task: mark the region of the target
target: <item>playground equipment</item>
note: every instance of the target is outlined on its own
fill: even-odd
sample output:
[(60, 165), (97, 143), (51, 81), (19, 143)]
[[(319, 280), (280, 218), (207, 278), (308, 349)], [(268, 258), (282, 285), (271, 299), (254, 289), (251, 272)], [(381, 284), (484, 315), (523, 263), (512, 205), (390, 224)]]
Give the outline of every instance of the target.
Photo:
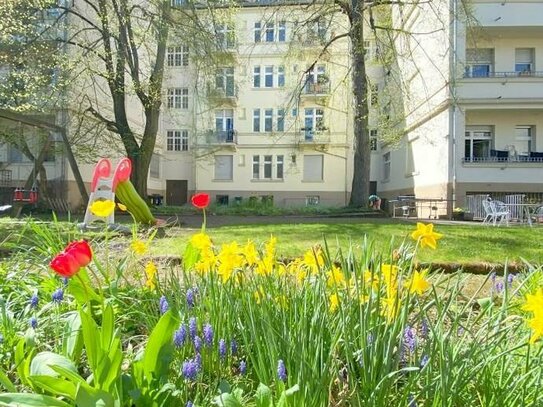
[(114, 214), (113, 212), (106, 218), (99, 217), (93, 214), (90, 209), (93, 203), (100, 200), (108, 200), (115, 201), (115, 196), (126, 206), (128, 211), (132, 214), (137, 222), (149, 225), (156, 225), (156, 220), (151, 213), (149, 208), (145, 202), (136, 191), (130, 180), (132, 169), (131, 162), (127, 157), (120, 160), (111, 178), (111, 162), (107, 159), (100, 159), (95, 168), (91, 185), (91, 191), (82, 227), (85, 228), (95, 221), (103, 221), (110, 225), (114, 225)]

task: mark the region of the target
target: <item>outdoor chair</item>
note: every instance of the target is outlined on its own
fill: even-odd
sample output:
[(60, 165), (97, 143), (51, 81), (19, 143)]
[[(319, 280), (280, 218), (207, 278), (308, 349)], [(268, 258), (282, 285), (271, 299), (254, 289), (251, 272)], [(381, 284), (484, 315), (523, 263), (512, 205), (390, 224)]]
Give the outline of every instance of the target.
[(509, 223), (509, 219), (510, 213), (509, 209), (503, 202), (494, 200), (484, 200), (483, 203), (483, 207), (485, 211), (486, 215), (482, 223), (488, 223), (492, 222), (492, 225), (495, 226), (500, 224), (504, 222), (507, 226)]

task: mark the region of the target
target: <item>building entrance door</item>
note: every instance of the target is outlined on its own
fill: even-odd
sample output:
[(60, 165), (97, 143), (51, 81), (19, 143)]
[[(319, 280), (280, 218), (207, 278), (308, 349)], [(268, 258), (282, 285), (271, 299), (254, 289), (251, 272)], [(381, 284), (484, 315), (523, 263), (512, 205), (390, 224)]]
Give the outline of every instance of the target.
[(172, 206), (180, 206), (186, 204), (188, 200), (187, 192), (188, 184), (187, 180), (166, 180), (166, 204)]

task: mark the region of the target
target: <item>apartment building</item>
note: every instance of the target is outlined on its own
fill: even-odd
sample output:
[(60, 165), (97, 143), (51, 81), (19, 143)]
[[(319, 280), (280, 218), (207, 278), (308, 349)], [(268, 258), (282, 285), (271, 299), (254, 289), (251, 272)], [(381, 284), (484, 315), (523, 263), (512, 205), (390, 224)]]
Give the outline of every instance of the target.
[(218, 203), (229, 204), (249, 199), (272, 202), (279, 206), (320, 205), (344, 205), (348, 202), (352, 176), (352, 123), (349, 44), (347, 39), (338, 40), (322, 54), (322, 49), (329, 39), (345, 30), (346, 22), (341, 14), (307, 20), (308, 6), (288, 5), (274, 6), (274, 2), (245, 2), (229, 19), (216, 28), (218, 42), (227, 62), (210, 73), (198, 76), (191, 62), (191, 51), (188, 44), (173, 44), (168, 50), (168, 77), (164, 84), (166, 96), (161, 132), (165, 148), (161, 167), (166, 189), (166, 203), (183, 205), (193, 190), (208, 191)]
[(543, 1), (510, 1), (472, 0), (467, 9), (461, 8), (461, 2), (454, 0), (421, 4), (394, 14), (396, 23), (416, 33), (399, 37), (396, 44), (399, 48), (398, 68), (405, 90), (400, 110), (396, 113), (406, 134), (399, 143), (400, 147), (384, 146), (381, 152), (381, 173), (378, 188), (382, 195), (392, 199), (398, 195), (413, 194), (418, 198), (444, 199), (449, 212), (453, 207), (469, 205), (471, 196), (488, 194), (496, 196), (519, 194), (541, 198), (543, 191)]

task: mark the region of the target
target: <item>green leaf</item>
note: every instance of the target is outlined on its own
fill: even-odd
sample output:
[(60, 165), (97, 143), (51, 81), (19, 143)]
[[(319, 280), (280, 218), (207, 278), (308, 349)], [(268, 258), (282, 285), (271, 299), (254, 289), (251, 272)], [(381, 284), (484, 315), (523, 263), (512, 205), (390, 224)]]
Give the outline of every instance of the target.
[(230, 393), (224, 393), (214, 398), (214, 403), (221, 407), (243, 407), (242, 403), (232, 394)]
[(58, 377), (60, 375), (50, 366), (59, 366), (72, 372), (77, 374), (77, 368), (71, 360), (64, 356), (56, 354), (52, 352), (41, 352), (32, 359), (30, 367), (30, 376), (40, 376), (42, 375), (54, 377)]
[(90, 368), (94, 372), (97, 366), (98, 362), (101, 358), (102, 353), (99, 344), (99, 329), (96, 323), (90, 314), (81, 310), (80, 315), (82, 325), (83, 339), (85, 347)]
[(188, 271), (189, 270), (194, 266), (199, 259), (200, 255), (200, 251), (199, 249), (195, 247), (189, 242), (186, 247), (183, 256), (183, 263), (184, 269)]
[(277, 407), (284, 407), (288, 406), (288, 398), (289, 398), (298, 391), (299, 391), (299, 388), (298, 383), (290, 388), (283, 391), (277, 404)]
[(172, 339), (174, 330), (177, 328), (179, 322), (173, 316), (170, 310), (162, 316), (150, 335), (148, 342), (145, 349), (143, 359), (144, 375), (147, 379), (163, 377), (167, 375), (170, 363), (172, 359), (174, 349)]
[(71, 360), (75, 361), (79, 360), (82, 351), (83, 343), (81, 332), (81, 319), (78, 312), (69, 313), (66, 319), (67, 323), (64, 327), (64, 331), (62, 347), (63, 354), (68, 356)]
[(29, 380), (32, 384), (34, 388), (39, 388), (46, 391), (51, 393), (57, 396), (63, 396), (75, 401), (76, 392), (77, 388), (75, 384), (69, 381), (59, 378), (46, 375), (40, 375), (38, 376), (29, 376)]
[(286, 390), (285, 391), (286, 396), (290, 396), (294, 394), (300, 390), (300, 388), (298, 384), (297, 384)]
[(110, 348), (112, 342), (115, 336), (114, 333), (114, 314), (112, 306), (109, 304), (107, 304), (102, 315), (102, 349), (106, 350)]
[(102, 391), (103, 390), (93, 388), (85, 384), (80, 383), (77, 390), (76, 403), (77, 407), (109, 407), (114, 405), (114, 400), (112, 396), (106, 392)]
[[(77, 303), (82, 305), (88, 302), (92, 301), (101, 302), (102, 300), (100, 296), (92, 289), (92, 286), (86, 270), (81, 269), (76, 277), (69, 279), (68, 284), (68, 290), (71, 295), (76, 299)], [(83, 284), (81, 280), (83, 280), (84, 286)]]
[(262, 383), (260, 383), (256, 391), (256, 407), (272, 407), (273, 404), (272, 399), (272, 393), (270, 388)]
[(16, 392), (17, 390), (15, 386), (11, 381), (7, 375), (1, 370), (0, 371), (0, 384), (5, 387), (4, 388), (10, 392)]
[(4, 403), (10, 405), (20, 406), (27, 407), (71, 407), (70, 405), (64, 402), (53, 397), (43, 395), (24, 393), (4, 393), (0, 395), (0, 403)]

